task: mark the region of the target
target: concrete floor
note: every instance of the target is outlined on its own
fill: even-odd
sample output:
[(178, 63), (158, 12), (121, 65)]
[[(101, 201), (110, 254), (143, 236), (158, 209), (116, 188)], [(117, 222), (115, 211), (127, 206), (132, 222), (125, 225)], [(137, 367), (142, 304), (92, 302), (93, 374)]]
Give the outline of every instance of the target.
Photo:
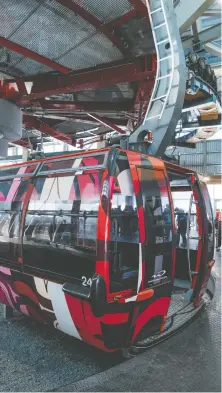
[(47, 326), (41, 325), (30, 319), (21, 316), (5, 321), (0, 314), (0, 391), (110, 391), (143, 391), (174, 392), (178, 391), (199, 392), (221, 392), (221, 330), (220, 281), (221, 253), (217, 253), (214, 271), (217, 278), (216, 291), (214, 299), (210, 307), (196, 320), (182, 331), (164, 342), (129, 360), (123, 361), (117, 356), (112, 356), (104, 354)]

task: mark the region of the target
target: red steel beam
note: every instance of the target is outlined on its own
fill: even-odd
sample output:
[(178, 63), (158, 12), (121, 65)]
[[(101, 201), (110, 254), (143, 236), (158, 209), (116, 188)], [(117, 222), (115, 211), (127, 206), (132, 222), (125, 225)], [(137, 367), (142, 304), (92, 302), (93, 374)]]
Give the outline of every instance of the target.
[(26, 115), (24, 115), (23, 118), (23, 123), (28, 126), (31, 127), (32, 127), (47, 135), (51, 136), (65, 143), (72, 145), (72, 138), (69, 136), (56, 130), (51, 126), (43, 122), (39, 119), (38, 118)]
[(20, 139), (22, 140), (13, 141), (11, 142), (12, 144), (20, 146), (25, 148), (29, 148), (30, 146), (29, 147), (29, 142), (26, 140)]
[(37, 107), (46, 110), (58, 110), (70, 112), (77, 111), (92, 112), (97, 111), (127, 111), (131, 109), (133, 104), (133, 100), (128, 100), (125, 102), (116, 102), (118, 103), (112, 102), (87, 102), (85, 101), (81, 104), (68, 101), (56, 100), (40, 100), (38, 101), (32, 101), (32, 106), (33, 108)]
[(76, 92), (91, 88), (101, 88), (125, 82), (140, 81), (155, 78), (156, 71), (154, 62), (149, 57), (146, 56), (136, 59), (130, 63), (124, 64), (113, 64), (109, 67), (98, 69), (94, 69), (90, 71), (79, 72), (68, 76), (64, 75), (54, 76), (48, 74), (36, 76), (32, 79), (26, 77), (21, 79), (32, 82), (33, 86), (30, 94), (24, 94), (17, 88), (16, 90), (16, 82), (11, 80), (4, 80), (0, 85), (0, 98), (4, 98), (15, 102), (19, 105), (28, 105), (31, 100), (40, 99), (50, 95), (67, 93), (68, 92)]
[(33, 51), (5, 38), (2, 36), (0, 36), (0, 47), (5, 47), (9, 49), (35, 61), (45, 65), (51, 68), (64, 74), (69, 74), (72, 70), (60, 64)]
[(105, 119), (100, 117), (100, 116), (88, 113), (88, 116), (92, 117), (94, 120), (98, 121), (102, 124), (115, 131), (116, 131), (121, 134), (125, 135), (127, 133), (121, 129), (121, 128)]
[(100, 69), (89, 72), (83, 72), (85, 73), (69, 76), (59, 76), (40, 78), (35, 78), (32, 90), (30, 94), (24, 95), (14, 91), (8, 93), (7, 99), (14, 99), (21, 102), (28, 100), (38, 99), (55, 94), (61, 94), (69, 92), (76, 92), (91, 88), (100, 88), (125, 82), (140, 81), (148, 78), (151, 79), (155, 77), (156, 71), (148, 68), (147, 63), (147, 57), (142, 58), (137, 58), (133, 63), (123, 64), (109, 68)]
[[(43, 122), (39, 119), (38, 118), (27, 115), (23, 115), (23, 123), (38, 130), (43, 133), (61, 141), (65, 143), (69, 144), (73, 146), (73, 142), (71, 137), (54, 129), (53, 127)], [(17, 144), (24, 147), (29, 147), (28, 142), (24, 141), (25, 140), (20, 140), (12, 143)], [(95, 142), (96, 142), (98, 137), (98, 142), (101, 135), (105, 135), (108, 131), (100, 135), (96, 136), (95, 137), (96, 138)], [(89, 144), (93, 143), (94, 140), (94, 136), (93, 138), (92, 136), (92, 141), (88, 141)], [(79, 140), (76, 139), (76, 143), (80, 143), (81, 138), (78, 138)], [(117, 125), (115, 129), (118, 129)], [(120, 131), (125, 134), (122, 130)]]
[(141, 0), (128, 0), (136, 10), (138, 10), (142, 15), (146, 16), (148, 15), (148, 11), (146, 6), (144, 2)]
[(78, 14), (79, 15), (93, 26), (99, 31), (105, 35), (124, 55), (129, 55), (129, 51), (125, 48), (121, 40), (120, 40), (115, 36), (114, 31), (110, 30), (103, 22), (94, 15), (90, 13), (87, 9), (80, 5), (78, 0), (74, 1), (75, 0), (55, 0), (59, 3), (69, 9), (73, 12)]

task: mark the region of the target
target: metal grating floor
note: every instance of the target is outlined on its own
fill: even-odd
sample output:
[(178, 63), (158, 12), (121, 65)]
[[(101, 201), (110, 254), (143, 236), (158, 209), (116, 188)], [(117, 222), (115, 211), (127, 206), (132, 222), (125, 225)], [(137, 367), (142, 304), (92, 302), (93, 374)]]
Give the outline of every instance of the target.
[(211, 299), (209, 295), (205, 293), (202, 298), (198, 308), (195, 308), (192, 303), (188, 303), (184, 298), (185, 294), (176, 294), (172, 295), (172, 299), (170, 307), (168, 313), (167, 319), (163, 333), (153, 335), (137, 343), (133, 347), (133, 352), (137, 352), (141, 350), (152, 346), (159, 342), (163, 341), (168, 335), (171, 335), (180, 329), (184, 327), (196, 317), (203, 308), (210, 304)]
[(181, 311), (183, 308), (185, 312), (189, 308), (193, 308), (193, 305), (188, 303), (186, 299), (185, 298), (185, 293), (178, 293), (172, 295), (167, 317), (169, 318), (176, 313)]

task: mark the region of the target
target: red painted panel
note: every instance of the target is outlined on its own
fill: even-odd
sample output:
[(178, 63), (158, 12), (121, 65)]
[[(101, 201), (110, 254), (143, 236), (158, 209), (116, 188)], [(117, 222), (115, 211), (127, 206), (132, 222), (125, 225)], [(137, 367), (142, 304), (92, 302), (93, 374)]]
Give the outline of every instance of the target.
[(166, 316), (170, 302), (170, 297), (163, 297), (161, 298), (160, 298), (155, 301), (142, 312), (137, 319), (135, 329), (133, 335), (133, 339), (134, 341), (136, 337), (141, 330), (149, 320), (158, 315)]
[(105, 314), (103, 318), (103, 322), (106, 324), (112, 325), (124, 323), (128, 322), (129, 317), (129, 313), (127, 312), (123, 313), (111, 314)]
[(140, 206), (138, 209), (138, 219), (140, 231), (139, 234), (140, 232), (140, 242), (143, 244), (145, 241), (145, 225), (144, 214), (144, 210), (143, 206)]

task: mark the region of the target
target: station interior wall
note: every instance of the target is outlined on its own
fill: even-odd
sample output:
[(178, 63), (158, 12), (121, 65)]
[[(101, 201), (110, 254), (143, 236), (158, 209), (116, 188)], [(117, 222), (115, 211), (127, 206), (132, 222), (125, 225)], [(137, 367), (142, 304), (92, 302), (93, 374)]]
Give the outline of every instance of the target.
[(211, 201), (214, 213), (215, 215), (216, 209), (218, 209), (222, 210), (222, 184), (210, 184), (208, 185), (208, 189), (211, 199)]

